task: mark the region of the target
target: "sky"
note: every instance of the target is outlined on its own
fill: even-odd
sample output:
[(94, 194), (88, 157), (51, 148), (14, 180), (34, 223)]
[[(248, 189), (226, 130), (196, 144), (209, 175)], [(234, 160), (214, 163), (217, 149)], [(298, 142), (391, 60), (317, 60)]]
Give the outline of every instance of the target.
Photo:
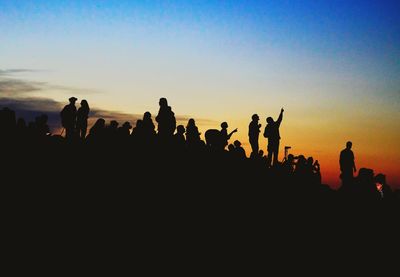
[[(43, 110), (56, 115), (71, 95), (88, 101), (93, 110), (92, 119), (101, 116), (134, 122), (146, 111), (157, 114), (159, 97), (166, 97), (180, 122), (185, 125), (188, 118), (194, 117), (203, 134), (208, 128), (219, 128), (220, 122), (227, 121), (230, 129), (238, 128), (238, 132), (231, 138), (241, 140), (246, 150), (250, 154), (247, 133), (252, 114), (257, 113), (264, 128), (266, 116), (277, 118), (282, 106), (285, 110), (281, 131), (281, 159), (284, 145), (291, 146), (290, 153), (312, 156), (320, 162), (324, 182), (336, 188), (339, 184), (338, 156), (347, 141), (352, 140), (358, 168), (367, 167), (386, 174), (389, 184), (400, 188), (400, 1), (294, 1), (183, 1), (73, 1), (46, 1), (0, 0), (0, 106), (11, 106), (29, 116), (33, 116)], [(260, 137), (260, 147), (266, 151), (266, 140)]]

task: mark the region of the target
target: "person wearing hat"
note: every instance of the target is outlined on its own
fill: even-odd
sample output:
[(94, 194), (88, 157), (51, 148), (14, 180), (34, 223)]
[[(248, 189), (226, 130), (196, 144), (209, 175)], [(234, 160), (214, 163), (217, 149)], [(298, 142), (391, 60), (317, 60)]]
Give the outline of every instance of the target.
[(74, 97), (70, 97), (69, 100), (70, 103), (64, 107), (60, 114), (61, 115), (61, 119), (62, 125), (65, 129), (66, 133), (66, 139), (70, 140), (74, 137), (75, 129), (76, 128), (77, 110), (75, 106), (75, 103), (78, 99)]
[(249, 125), (249, 133), (248, 131), (249, 140), (252, 150), (251, 156), (255, 158), (258, 154), (259, 150), (259, 136), (261, 125), (260, 123), (259, 125), (259, 117), (256, 113), (252, 116), (252, 120), (250, 124)]

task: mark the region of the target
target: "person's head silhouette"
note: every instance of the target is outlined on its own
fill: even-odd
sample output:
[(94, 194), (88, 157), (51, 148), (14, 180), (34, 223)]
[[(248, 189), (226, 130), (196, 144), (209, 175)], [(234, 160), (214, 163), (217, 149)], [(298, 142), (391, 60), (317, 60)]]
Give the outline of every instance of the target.
[(71, 97), (70, 96), (69, 101), (71, 104), (75, 104), (75, 103), (77, 100), (77, 98), (75, 97)]
[(241, 142), (237, 140), (234, 141), (234, 146), (237, 148), (241, 147)]
[(89, 108), (88, 102), (86, 100), (82, 100), (80, 103), (82, 107), (87, 108)]
[(147, 111), (147, 112), (144, 113), (143, 119), (151, 119), (151, 113)]
[(223, 129), (227, 129), (228, 127), (228, 126), (227, 122), (223, 122), (222, 124), (221, 122), (221, 128)]
[(167, 107), (168, 105), (167, 99), (165, 98), (160, 98), (159, 103), (160, 107)]
[(135, 127), (137, 128), (141, 128), (143, 125), (143, 120), (139, 119), (136, 121), (136, 123)]
[(111, 120), (110, 123), (109, 128), (112, 129), (116, 129), (118, 127), (119, 123), (115, 120)]
[(274, 123), (274, 121), (272, 117), (268, 117), (266, 120), (268, 124), (270, 124)]
[(130, 122), (124, 122), (124, 125), (123, 123), (122, 128), (129, 130), (133, 127), (131, 126)]
[(192, 117), (190, 120), (189, 118), (188, 125), (189, 126), (195, 126), (195, 121)]
[(185, 127), (182, 125), (178, 125), (177, 128), (177, 134), (183, 135), (185, 132)]
[(258, 121), (259, 120), (259, 116), (256, 114), (255, 113), (252, 117), (253, 122), (254, 121)]
[(346, 144), (346, 149), (350, 150), (352, 147), (352, 142), (350, 141), (349, 140)]

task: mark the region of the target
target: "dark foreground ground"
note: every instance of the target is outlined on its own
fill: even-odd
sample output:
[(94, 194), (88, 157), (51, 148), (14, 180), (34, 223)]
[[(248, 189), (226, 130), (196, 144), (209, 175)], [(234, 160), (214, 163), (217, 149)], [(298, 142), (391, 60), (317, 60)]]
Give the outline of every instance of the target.
[[(267, 261), (268, 254), (279, 260), (314, 259), (320, 254), (342, 249), (342, 256), (349, 254), (344, 249), (355, 247), (359, 250), (381, 245), (392, 247), (398, 239), (399, 201), (395, 193), (383, 200), (357, 191), (335, 191), (324, 185), (311, 182), (304, 176), (290, 176), (278, 169), (268, 169), (262, 164), (252, 160), (237, 160), (224, 153), (216, 153), (208, 149), (196, 150), (178, 150), (159, 143), (150, 147), (135, 146), (122, 142), (110, 144), (68, 143), (60, 138), (50, 138), (46, 141), (23, 143), (16, 141), (3, 141), (1, 160), (3, 219), (3, 242), (10, 245), (9, 255), (36, 257), (45, 251), (46, 263), (58, 263), (66, 257), (84, 263), (99, 255), (126, 261), (147, 262), (156, 257), (170, 266), (175, 265), (182, 269), (181, 265), (189, 266), (193, 269), (212, 264), (221, 265), (238, 258), (251, 259), (254, 263)], [(305, 254), (309, 249), (312, 255)], [(238, 265), (227, 265), (232, 268)]]

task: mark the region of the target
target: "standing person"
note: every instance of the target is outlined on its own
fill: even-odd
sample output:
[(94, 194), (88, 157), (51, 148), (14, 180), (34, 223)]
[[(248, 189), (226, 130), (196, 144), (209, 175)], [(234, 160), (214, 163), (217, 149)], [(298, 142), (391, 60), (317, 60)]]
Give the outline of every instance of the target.
[(347, 183), (352, 181), (353, 177), (353, 172), (357, 172), (356, 168), (354, 154), (352, 150), (351, 151), (352, 146), (352, 142), (350, 141), (349, 140), (346, 144), (346, 148), (341, 151), (340, 155), (339, 164), (340, 164), (341, 176), (343, 184)]
[(228, 145), (228, 141), (231, 137), (233, 134), (237, 132), (237, 128), (233, 130), (233, 131), (228, 134), (227, 127), (228, 129), (228, 125), (227, 122), (223, 122), (222, 124), (221, 122), (221, 129), (220, 133), (221, 137), (221, 142), (223, 145), (223, 149)]
[(156, 120), (158, 124), (158, 135), (164, 138), (172, 138), (176, 128), (176, 120), (173, 112), (170, 106), (168, 106), (168, 103), (166, 98), (160, 98), (159, 103), (160, 107), (157, 117), (156, 115)]
[(143, 134), (146, 139), (153, 139), (154, 135), (156, 134), (155, 130), (155, 126), (153, 122), (151, 113), (149, 112), (145, 112), (143, 118), (142, 122), (142, 126)]
[(80, 104), (82, 106), (78, 109), (77, 114), (77, 125), (76, 123), (77, 131), (78, 135), (82, 140), (85, 139), (87, 131), (87, 127), (88, 123), (87, 123), (90, 110), (88, 103), (86, 100), (82, 100)]
[(268, 140), (268, 144), (267, 148), (268, 152), (268, 164), (269, 166), (273, 166), (277, 165), (278, 161), (279, 144), (280, 140), (280, 135), (279, 128), (283, 118), (283, 115), (284, 109), (282, 108), (279, 116), (277, 120), (275, 122), (272, 117), (268, 117), (266, 121), (267, 121), (267, 125), (265, 128), (264, 133), (264, 137), (269, 139)]
[(66, 139), (70, 140), (74, 138), (74, 136), (76, 125), (77, 110), (75, 106), (75, 101), (76, 103), (77, 98), (73, 97), (70, 97), (69, 100), (70, 103), (64, 107), (60, 114), (61, 116), (62, 126), (65, 128), (66, 132)]
[(248, 131), (249, 140), (252, 150), (251, 157), (257, 157), (259, 150), (259, 135), (261, 126), (262, 125), (258, 123), (259, 121), (259, 117), (256, 113), (252, 116), (252, 120), (250, 124), (249, 125), (249, 133)]
[(190, 118), (186, 127), (186, 141), (189, 147), (196, 146), (198, 146), (201, 140), (200, 137), (200, 133), (194, 119), (192, 117), (191, 120)]

